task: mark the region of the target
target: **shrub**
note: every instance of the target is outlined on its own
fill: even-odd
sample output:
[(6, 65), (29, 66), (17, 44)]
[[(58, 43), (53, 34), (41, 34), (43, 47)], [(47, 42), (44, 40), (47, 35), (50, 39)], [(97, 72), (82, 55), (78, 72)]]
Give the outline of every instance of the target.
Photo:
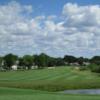
[(92, 72), (100, 73), (100, 65), (95, 64), (91, 64), (88, 66), (89, 68)]
[(87, 66), (80, 66), (79, 70), (82, 71), (87, 70)]

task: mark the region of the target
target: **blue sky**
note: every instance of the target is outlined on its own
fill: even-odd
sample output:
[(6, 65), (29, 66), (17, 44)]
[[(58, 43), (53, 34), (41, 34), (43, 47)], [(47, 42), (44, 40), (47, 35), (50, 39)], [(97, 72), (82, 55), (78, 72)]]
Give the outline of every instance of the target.
[(23, 6), (23, 4), (30, 5), (30, 3), (33, 7), (33, 9), (34, 7), (37, 12), (34, 14), (39, 15), (40, 13), (43, 14), (50, 15), (51, 14), (55, 14), (55, 13), (59, 15), (61, 12), (64, 5), (65, 4), (69, 2), (72, 3), (76, 3), (80, 5), (87, 5), (96, 4), (100, 4), (100, 1), (98, 0), (0, 0), (0, 4), (7, 4), (7, 3), (12, 1), (16, 1), (22, 4)]
[(96, 55), (100, 55), (100, 5), (100, 1), (98, 0), (0, 0), (0, 55), (4, 55), (8, 53), (12, 53), (20, 55), (29, 54), (34, 54), (44, 52), (52, 56), (63, 56), (66, 54), (70, 55), (79, 56), (90, 57)]

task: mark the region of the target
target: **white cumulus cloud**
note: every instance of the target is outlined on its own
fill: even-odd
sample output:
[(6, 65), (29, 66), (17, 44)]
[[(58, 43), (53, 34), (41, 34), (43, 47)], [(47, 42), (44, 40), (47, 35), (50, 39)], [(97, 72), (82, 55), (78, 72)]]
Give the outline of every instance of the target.
[[(90, 56), (98, 54), (100, 54), (100, 5), (91, 5), (81, 6), (77, 4), (68, 3), (64, 5), (62, 13), (60, 16), (54, 15), (47, 16), (43, 15), (33, 17), (33, 16), (35, 12), (32, 6), (30, 5), (21, 5), (20, 3), (16, 2), (11, 2), (9, 3), (4, 5), (0, 5), (0, 54), (4, 54), (12, 52), (13, 53), (21, 55), (26, 54), (30, 54), (44, 52), (49, 54), (53, 56), (62, 56), (65, 54), (70, 54), (78, 56)], [(62, 16), (62, 20), (56, 21), (56, 19), (60, 19)]]

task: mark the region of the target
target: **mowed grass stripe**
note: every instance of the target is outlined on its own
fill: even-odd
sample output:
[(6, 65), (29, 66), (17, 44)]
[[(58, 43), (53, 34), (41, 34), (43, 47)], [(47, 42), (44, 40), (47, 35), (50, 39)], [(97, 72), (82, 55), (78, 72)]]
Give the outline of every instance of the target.
[(100, 88), (100, 79), (99, 74), (95, 74), (90, 72), (91, 71), (83, 71), (77, 70), (71, 67), (58, 67), (60, 68), (50, 69), (45, 68), (47, 69), (36, 70), (22, 71), (16, 71), (4, 72), (0, 72), (0, 86), (9, 87), (24, 88), (22, 89), (26, 88), (39, 90), (50, 91), (61, 91), (67, 89), (76, 89), (93, 88)]
[(28, 71), (22, 72), (8, 72), (0, 73), (0, 80), (39, 80), (43, 79), (48, 80), (53, 78), (56, 79), (53, 77), (60, 77), (58, 76), (62, 75), (66, 73), (66, 76), (68, 71), (66, 69), (68, 68), (65, 68), (65, 70), (60, 69), (62, 68), (57, 68), (52, 70), (51, 69), (37, 70)]
[(24, 71), (19, 72), (21, 71), (13, 72), (1, 72), (0, 75), (0, 81), (24, 81), (39, 80), (55, 80), (60, 79), (67, 80), (71, 79), (70, 80), (76, 79), (74, 80), (79, 79), (89, 79), (98, 78), (98, 79), (100, 78), (96, 76), (98, 75), (94, 75), (89, 72), (79, 72), (79, 71), (77, 72), (69, 70), (69, 68), (66, 68), (62, 67), (64, 68), (49, 69), (36, 70)]

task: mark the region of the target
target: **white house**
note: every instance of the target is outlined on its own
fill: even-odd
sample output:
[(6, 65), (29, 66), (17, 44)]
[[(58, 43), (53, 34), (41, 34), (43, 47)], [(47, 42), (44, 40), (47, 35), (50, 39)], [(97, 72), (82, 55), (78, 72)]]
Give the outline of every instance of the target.
[(55, 69), (55, 67), (48, 67), (48, 69)]
[(13, 65), (12, 67), (11, 65), (12, 70), (17, 70), (18, 66), (17, 65)]
[(88, 62), (83, 62), (83, 65), (87, 66), (91, 64)]
[(38, 66), (31, 66), (31, 69), (38, 69)]

